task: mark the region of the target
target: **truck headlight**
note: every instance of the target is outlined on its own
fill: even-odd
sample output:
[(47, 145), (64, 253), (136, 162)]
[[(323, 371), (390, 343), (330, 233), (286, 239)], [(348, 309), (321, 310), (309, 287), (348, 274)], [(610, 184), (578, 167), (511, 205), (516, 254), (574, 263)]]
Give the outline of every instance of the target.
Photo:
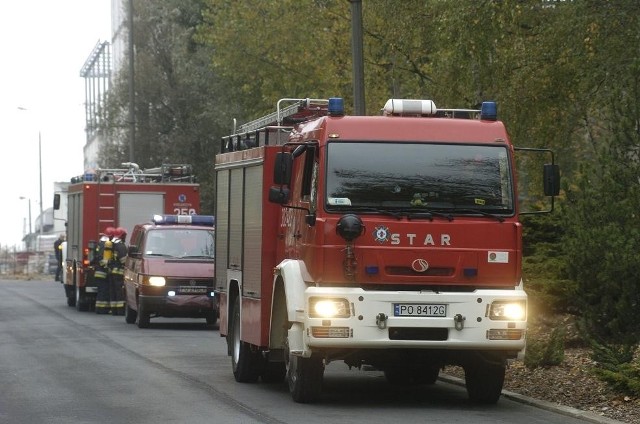
[(309, 300), (309, 316), (312, 318), (347, 318), (351, 316), (348, 299), (312, 297)]
[(496, 301), (491, 304), (489, 308), (489, 318), (494, 320), (522, 321), (526, 319), (526, 301)]
[(148, 281), (149, 285), (154, 286), (162, 287), (165, 286), (166, 282), (164, 277), (158, 276), (151, 276), (153, 277), (149, 277)]

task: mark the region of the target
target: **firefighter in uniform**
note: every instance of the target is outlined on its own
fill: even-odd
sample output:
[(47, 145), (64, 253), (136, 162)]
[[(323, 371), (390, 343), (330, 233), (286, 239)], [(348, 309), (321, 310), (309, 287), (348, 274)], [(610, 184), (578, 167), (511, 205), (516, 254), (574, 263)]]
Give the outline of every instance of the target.
[(97, 288), (95, 311), (98, 314), (108, 314), (110, 310), (110, 305), (109, 282), (108, 276), (109, 272), (109, 263), (111, 262), (113, 254), (113, 244), (111, 240), (115, 232), (115, 228), (111, 227), (107, 227), (102, 234), (96, 248), (95, 255), (95, 266), (94, 277)]
[(60, 234), (57, 240), (55, 241), (53, 246), (56, 259), (57, 265), (55, 276), (55, 281), (64, 282), (62, 278), (62, 244), (65, 240), (65, 234)]
[(112, 315), (125, 315), (125, 304), (123, 287), (124, 281), (124, 269), (127, 253), (127, 248), (125, 243), (127, 234), (125, 228), (119, 227), (115, 230), (113, 241), (113, 259), (111, 263), (109, 275), (109, 282), (110, 304)]

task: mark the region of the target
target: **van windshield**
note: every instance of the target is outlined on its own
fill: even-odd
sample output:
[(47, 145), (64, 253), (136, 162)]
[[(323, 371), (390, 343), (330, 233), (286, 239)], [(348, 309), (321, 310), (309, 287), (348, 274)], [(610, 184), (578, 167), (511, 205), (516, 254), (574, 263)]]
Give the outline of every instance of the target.
[(145, 256), (162, 256), (182, 258), (214, 258), (214, 231), (205, 229), (175, 228), (158, 228), (149, 230), (144, 243), (143, 250)]
[(512, 176), (507, 148), (504, 144), (488, 145), (432, 143), (342, 142), (329, 143), (327, 150), (327, 175), (325, 205), (328, 211), (341, 211), (360, 208), (370, 208), (380, 210), (419, 210), (424, 207), (431, 210), (464, 211), (474, 210), (501, 214), (514, 214), (514, 200)]

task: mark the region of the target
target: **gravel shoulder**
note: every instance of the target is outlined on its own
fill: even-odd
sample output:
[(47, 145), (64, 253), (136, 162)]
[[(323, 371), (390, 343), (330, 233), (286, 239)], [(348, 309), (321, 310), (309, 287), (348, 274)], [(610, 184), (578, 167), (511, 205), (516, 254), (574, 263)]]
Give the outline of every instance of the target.
[[(566, 347), (564, 353), (564, 359), (560, 365), (535, 368), (527, 368), (522, 361), (514, 361), (507, 369), (503, 390), (559, 406), (570, 407), (624, 423), (635, 424), (640, 423), (640, 398), (628, 396), (617, 392), (595, 376), (592, 371), (597, 364), (591, 358), (589, 349), (585, 347)], [(570, 316), (560, 316), (556, 317), (547, 317), (543, 320), (530, 320), (528, 333), (530, 337), (537, 339), (543, 338), (551, 332), (555, 326), (561, 325), (568, 330), (565, 342), (569, 340), (568, 345), (579, 346), (577, 333)], [(443, 374), (463, 379), (465, 374), (460, 367), (446, 367)]]

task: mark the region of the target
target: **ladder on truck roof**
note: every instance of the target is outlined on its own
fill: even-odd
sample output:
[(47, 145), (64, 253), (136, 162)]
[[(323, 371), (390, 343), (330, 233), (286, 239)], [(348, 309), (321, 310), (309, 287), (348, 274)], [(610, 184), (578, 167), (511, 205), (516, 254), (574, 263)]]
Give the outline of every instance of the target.
[(117, 200), (116, 191), (113, 187), (117, 183), (195, 183), (195, 177), (192, 172), (192, 165), (182, 164), (163, 164), (158, 167), (141, 170), (136, 163), (126, 162), (121, 164), (125, 167), (116, 169), (100, 168), (93, 173), (86, 173), (75, 182), (85, 182), (89, 181), (97, 183), (97, 196), (96, 212), (98, 229), (97, 233), (107, 227), (116, 227), (117, 208), (116, 204)]
[[(222, 137), (221, 153), (242, 150), (263, 145), (276, 144), (280, 144), (280, 139), (278, 136), (274, 142), (270, 144), (270, 133), (277, 136), (283, 133), (290, 131), (295, 124), (311, 120), (317, 117), (328, 115), (328, 99), (302, 99), (282, 98), (277, 103), (276, 111), (242, 125), (237, 130), (234, 123), (233, 135)], [(292, 104), (282, 108), (280, 107), (282, 102), (292, 102)]]
[(165, 183), (178, 182), (195, 183), (195, 176), (193, 175), (192, 166), (187, 164), (163, 164), (159, 167), (142, 169), (135, 163), (130, 162), (126, 162), (121, 165), (127, 168), (99, 168), (94, 171), (88, 171), (82, 175), (71, 179), (71, 183), (85, 182), (112, 183), (116, 182), (139, 183)]

